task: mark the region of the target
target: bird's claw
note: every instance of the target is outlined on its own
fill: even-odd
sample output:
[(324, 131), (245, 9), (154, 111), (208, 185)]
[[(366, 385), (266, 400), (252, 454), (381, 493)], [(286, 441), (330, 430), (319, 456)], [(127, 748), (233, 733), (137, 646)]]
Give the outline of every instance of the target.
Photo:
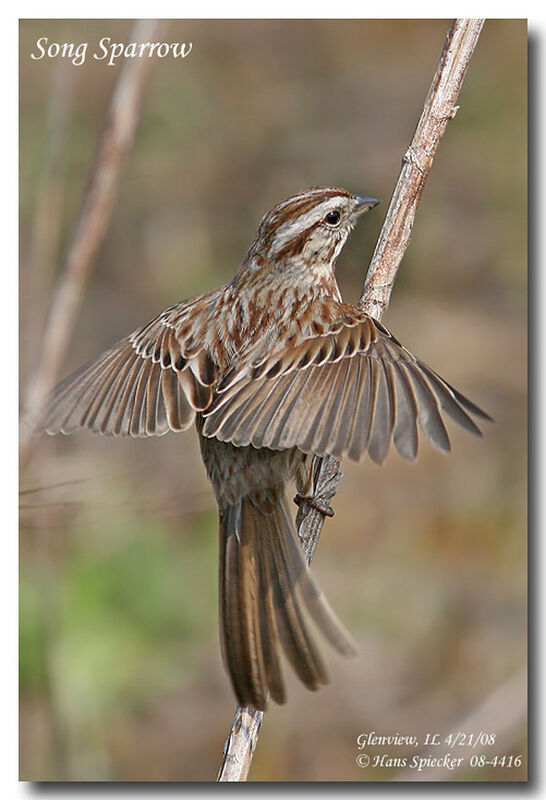
[(325, 516), (333, 517), (335, 513), (333, 509), (330, 505), (324, 505), (317, 501), (314, 497), (310, 496), (303, 496), (298, 493), (293, 498), (294, 502), (299, 506), (304, 503), (317, 510)]

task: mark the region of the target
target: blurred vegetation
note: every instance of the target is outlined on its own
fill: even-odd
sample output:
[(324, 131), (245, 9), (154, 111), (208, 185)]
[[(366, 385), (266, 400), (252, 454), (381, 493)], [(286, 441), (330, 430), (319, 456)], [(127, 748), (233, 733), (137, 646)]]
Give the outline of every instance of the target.
[[(488, 20), (460, 96), (460, 110), (441, 143), (385, 322), (404, 343), (496, 418), (480, 441), (454, 431), (452, 456), (445, 458), (425, 446), (415, 467), (391, 455), (383, 468), (346, 463), (334, 521), (327, 523), (313, 567), (332, 603), (359, 641), (361, 659), (348, 664), (332, 658), (332, 685), (314, 696), (289, 677), (289, 704), (268, 711), (250, 776), (255, 780), (392, 780), (397, 770), (361, 770), (356, 764), (356, 737), (365, 730), (421, 736), (431, 730), (448, 733), (526, 663), (526, 26), (522, 20)], [(337, 268), (344, 297), (356, 301), (393, 185), (443, 45), (446, 20), (169, 21), (163, 40), (193, 42), (192, 54), (185, 61), (158, 60), (153, 69), (136, 141), (124, 174), (119, 200), (90, 282), (64, 370), (65, 374), (169, 305), (230, 279), (247, 248), (263, 213), (282, 198), (309, 185), (334, 184), (382, 198), (383, 202), (354, 233)], [(193, 434), (116, 442), (87, 435), (41, 439), (21, 481), (21, 777), (26, 780), (214, 780), (235, 703), (220, 661), (216, 605), (216, 515)], [(20, 85), (21, 387), (26, 387), (54, 279), (75, 222), (118, 68), (88, 58), (84, 65), (28, 58), (38, 38), (95, 44), (103, 35), (124, 42), (132, 25), (126, 20), (28, 20), (21, 22)], [(522, 780), (522, 769), (490, 768), (458, 774), (458, 780)], [(525, 753), (524, 731), (516, 731), (508, 752)]]

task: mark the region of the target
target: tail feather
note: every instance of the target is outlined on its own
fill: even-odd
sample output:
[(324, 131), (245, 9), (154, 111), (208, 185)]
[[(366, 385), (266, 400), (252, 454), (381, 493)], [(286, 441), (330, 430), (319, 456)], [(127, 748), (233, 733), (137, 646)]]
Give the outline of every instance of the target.
[[(290, 585), (286, 580), (288, 569), (282, 553), (277, 552), (276, 557), (282, 565), (274, 587), (276, 596), (278, 620), (284, 652), (301, 681), (312, 691), (316, 691), (321, 685), (329, 684), (329, 676), (327, 668), (308, 623), (308, 617), (299, 586), (294, 584)], [(279, 542), (274, 542), (280, 551)], [(283, 568), (287, 571), (283, 576), (282, 572)]]
[(283, 534), (280, 539), (287, 571), (291, 573), (293, 582), (301, 592), (305, 606), (321, 632), (333, 647), (342, 655), (348, 657), (357, 656), (356, 646), (352, 638), (338, 619), (317, 584), (305, 561), (304, 555), (296, 532), (290, 506), (283, 494), (278, 506), (283, 516), (284, 526), (280, 529)]
[(220, 567), (220, 610), (222, 650), (225, 662), (228, 666), (236, 694), (238, 698), (254, 697), (257, 707), (264, 707), (267, 701), (265, 673), (260, 627), (257, 623), (258, 597), (256, 578), (256, 554), (249, 545), (248, 537), (243, 534), (240, 505), (230, 506), (225, 516), (221, 515), (221, 529), (233, 532), (221, 538)]
[(316, 642), (316, 627), (342, 655), (353, 655), (357, 652), (351, 638), (336, 617), (316, 584), (307, 567), (283, 489), (276, 488), (267, 491), (265, 503), (263, 493), (248, 495), (220, 512), (220, 625), (223, 656), (240, 705), (265, 709), (269, 695), (278, 703), (285, 703), (286, 696), (280, 662), (280, 645), (298, 676), (309, 689), (315, 690), (329, 681), (326, 665)]
[(271, 570), (267, 559), (260, 558), (260, 577), (262, 590), (259, 594), (261, 628), (260, 628), (267, 683), (271, 697), (279, 704), (283, 704), (287, 701), (280, 660), (280, 639), (276, 621), (275, 600)]

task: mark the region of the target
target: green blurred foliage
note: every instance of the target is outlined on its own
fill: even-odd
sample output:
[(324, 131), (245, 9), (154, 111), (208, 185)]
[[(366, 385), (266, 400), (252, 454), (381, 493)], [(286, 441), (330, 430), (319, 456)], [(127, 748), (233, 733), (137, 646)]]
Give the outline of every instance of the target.
[[(392, 780), (396, 770), (361, 770), (356, 764), (356, 738), (362, 730), (420, 735), (429, 730), (448, 732), (525, 664), (526, 555), (525, 522), (526, 466), (526, 25), (520, 20), (489, 20), (486, 25), (459, 98), (461, 107), (440, 145), (385, 322), (416, 353), (496, 417), (480, 442), (455, 431), (450, 459), (423, 447), (415, 467), (390, 456), (383, 468), (346, 462), (334, 520), (326, 526), (313, 567), (332, 603), (360, 643), (361, 658), (353, 663), (332, 660), (332, 686), (312, 696), (288, 674), (289, 704), (268, 711), (250, 777), (256, 780)], [(63, 375), (173, 303), (229, 280), (250, 243), (262, 214), (282, 198), (309, 185), (334, 184), (380, 197), (384, 202), (356, 229), (337, 267), (343, 295), (355, 301), (400, 167), (445, 39), (446, 20), (171, 20), (162, 35), (166, 41), (193, 41), (192, 55), (183, 62), (154, 62), (135, 144), (126, 164), (117, 204), (93, 270), (63, 369)], [(222, 666), (217, 635), (217, 555), (215, 510), (193, 434), (140, 441), (106, 440), (85, 435), (41, 440), (21, 481), (21, 778), (28, 780), (214, 780), (234, 703)], [(20, 99), (21, 383), (23, 391), (33, 364), (52, 287), (76, 221), (118, 70), (89, 58), (81, 68), (55, 60), (34, 62), (28, 56), (39, 35), (57, 41), (127, 40), (132, 24), (126, 20), (23, 20), (20, 31)], [(457, 775), (462, 780), (519, 780), (526, 771), (491, 769)], [(525, 734), (518, 729), (509, 741), (510, 752), (525, 752)]]

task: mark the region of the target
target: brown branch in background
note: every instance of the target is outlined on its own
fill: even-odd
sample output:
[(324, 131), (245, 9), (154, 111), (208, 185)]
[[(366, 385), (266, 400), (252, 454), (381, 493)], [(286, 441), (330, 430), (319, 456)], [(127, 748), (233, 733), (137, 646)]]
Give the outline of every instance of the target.
[[(367, 275), (359, 305), (371, 316), (380, 321), (388, 305), (398, 268), (407, 247), (418, 204), (431, 168), (434, 155), (449, 120), (454, 117), (458, 108), (455, 104), (474, 50), (484, 23), (484, 19), (457, 19), (451, 26), (412, 141), (404, 157), (400, 173)], [(230, 733), (226, 741), (218, 781), (246, 781), (256, 745), (263, 713), (252, 709), (237, 707)], [(298, 532), (309, 564), (312, 560), (325, 518), (317, 509), (303, 506), (297, 516)], [(342, 476), (339, 460), (327, 455), (322, 461), (315, 496), (321, 505), (328, 506), (335, 494)]]
[[(32, 441), (33, 421), (48, 391), (56, 380), (62, 360), (65, 354), (94, 258), (107, 230), (120, 181), (122, 167), (132, 145), (140, 116), (140, 109), (147, 78), (152, 62), (150, 58), (126, 59), (122, 67), (113, 92), (106, 124), (73, 236), (53, 294), (41, 340), (40, 350), (35, 361), (26, 395), (21, 427), (20, 446), (21, 462), (27, 461)], [(130, 32), (130, 41), (144, 42), (157, 37), (160, 24), (159, 20), (139, 20)]]
[[(56, 379), (67, 348), (94, 259), (106, 232), (120, 182), (122, 166), (133, 142), (139, 118), (139, 112), (151, 59), (126, 59), (115, 84), (104, 131), (99, 145), (75, 229), (53, 293), (37, 351), (34, 357), (21, 420), (20, 443), (20, 464), (25, 466), (32, 451), (34, 421), (45, 395)], [(36, 296), (50, 281), (57, 243), (61, 195), (59, 169), (72, 92), (70, 69), (59, 68), (54, 83), (48, 127), (49, 136), (38, 199), (29, 257), (30, 280)], [(56, 636), (59, 559), (58, 542), (47, 534), (42, 507), (39, 525), (30, 529), (29, 545), (42, 568), (36, 577), (36, 588), (40, 597), (38, 622), (44, 672), (46, 712), (58, 774), (70, 778), (75, 771), (71, 763), (71, 746), (60, 711), (53, 649)], [(133, 26), (130, 35), (132, 41), (144, 41), (157, 35), (159, 24), (155, 21), (140, 21)]]
[(56, 64), (52, 72), (45, 124), (45, 144), (41, 167), (41, 173), (36, 194), (36, 202), (33, 223), (29, 239), (27, 292), (25, 334), (28, 340), (34, 342), (39, 340), (39, 333), (43, 328), (46, 309), (42, 308), (43, 298), (48, 296), (53, 280), (61, 233), (61, 223), (64, 194), (63, 165), (63, 156), (72, 110), (72, 104), (78, 71), (68, 61), (61, 59)]

